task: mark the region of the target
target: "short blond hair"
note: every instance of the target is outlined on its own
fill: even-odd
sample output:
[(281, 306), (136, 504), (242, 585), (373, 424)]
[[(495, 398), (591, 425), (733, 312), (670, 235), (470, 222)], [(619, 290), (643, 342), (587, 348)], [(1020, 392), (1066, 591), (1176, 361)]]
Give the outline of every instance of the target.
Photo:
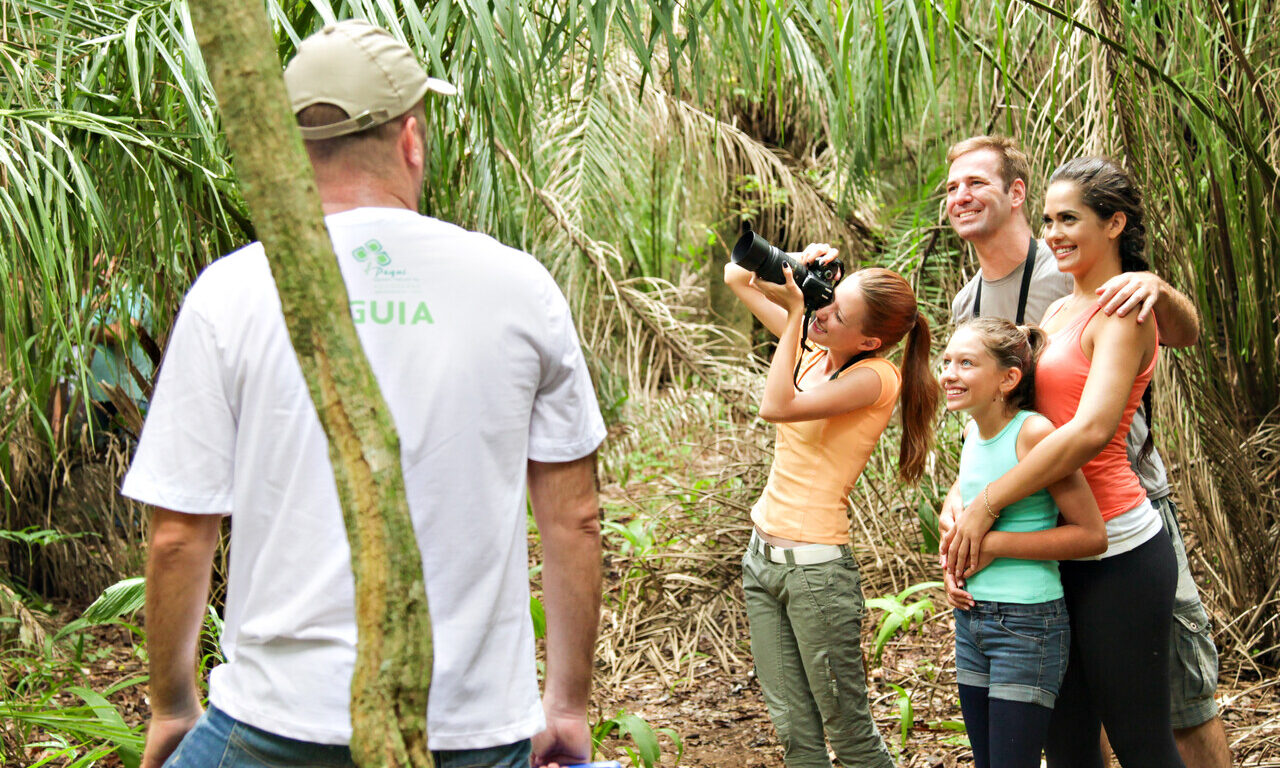
[(996, 135), (981, 135), (965, 139), (954, 144), (949, 148), (946, 158), (949, 165), (961, 156), (978, 150), (990, 150), (996, 153), (1000, 159), (1000, 173), (1006, 192), (1015, 180), (1021, 179), (1029, 189), (1030, 164), (1026, 155), (1020, 148), (1015, 140), (1009, 137)]

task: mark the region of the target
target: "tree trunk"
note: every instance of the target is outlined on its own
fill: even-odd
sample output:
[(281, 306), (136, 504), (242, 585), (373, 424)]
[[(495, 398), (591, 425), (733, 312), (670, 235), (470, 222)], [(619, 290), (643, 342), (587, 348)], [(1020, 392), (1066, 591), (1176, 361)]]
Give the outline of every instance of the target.
[(319, 195), (285, 91), (274, 39), (261, 0), (192, 0), (190, 7), (197, 36), (222, 111), (223, 123), (243, 193), (270, 263), (290, 336), (326, 435), (351, 550), (358, 635), (357, 659), (351, 687), (352, 755), (360, 766), (432, 766), (426, 733), (426, 715), (432, 659), (431, 631), (421, 560), (404, 492), (398, 438), (351, 320), (346, 290), (323, 220)]

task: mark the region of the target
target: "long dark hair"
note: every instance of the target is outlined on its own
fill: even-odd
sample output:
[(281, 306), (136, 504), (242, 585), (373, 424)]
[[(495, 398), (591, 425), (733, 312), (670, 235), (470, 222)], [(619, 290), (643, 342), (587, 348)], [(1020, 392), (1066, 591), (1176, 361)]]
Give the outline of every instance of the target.
[[(1122, 272), (1147, 271), (1149, 267), (1145, 254), (1146, 234), (1142, 196), (1131, 175), (1117, 164), (1105, 158), (1097, 157), (1080, 157), (1065, 162), (1054, 171), (1049, 180), (1050, 185), (1060, 180), (1075, 184), (1085, 205), (1102, 219), (1108, 219), (1117, 212), (1125, 213), (1126, 225), (1119, 238), (1120, 266)], [(1152, 396), (1153, 385), (1149, 383), (1143, 394), (1142, 401), (1148, 427), (1148, 433), (1139, 453), (1139, 460), (1146, 461), (1153, 449)]]
[(938, 385), (930, 364), (930, 331), (928, 321), (918, 309), (916, 298), (909, 283), (898, 273), (882, 268), (865, 268), (853, 274), (865, 305), (861, 333), (881, 339), (881, 350), (888, 350), (906, 336), (902, 369), (901, 419), (903, 428), (899, 460), (899, 475), (904, 481), (915, 482), (921, 477), (932, 444), (937, 405), (939, 398)]

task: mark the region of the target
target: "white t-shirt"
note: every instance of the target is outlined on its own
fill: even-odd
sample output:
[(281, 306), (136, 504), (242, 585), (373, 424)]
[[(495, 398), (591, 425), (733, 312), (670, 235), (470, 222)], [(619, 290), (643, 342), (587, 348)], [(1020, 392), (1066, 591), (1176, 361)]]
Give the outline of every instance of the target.
[[(434, 634), (434, 664), (428, 711), (430, 749), (474, 749), (516, 742), (545, 728), (536, 677), (527, 574), (526, 459), (557, 463), (584, 457), (598, 446), (606, 433), (567, 304), (549, 273), (533, 258), (482, 235), (402, 209), (361, 208), (326, 218), (349, 294), (357, 331), (399, 433), (405, 487), (422, 555)], [(293, 351), (263, 249), (257, 242), (213, 263), (193, 285), (175, 325), (150, 411), (122, 493), (143, 502), (185, 513), (232, 514), (229, 584), (222, 647), (228, 661), (210, 674), (210, 700), (234, 718), (284, 736), (325, 744), (350, 741), (349, 690), (355, 655), (354, 589), (347, 541), (324, 435)]]

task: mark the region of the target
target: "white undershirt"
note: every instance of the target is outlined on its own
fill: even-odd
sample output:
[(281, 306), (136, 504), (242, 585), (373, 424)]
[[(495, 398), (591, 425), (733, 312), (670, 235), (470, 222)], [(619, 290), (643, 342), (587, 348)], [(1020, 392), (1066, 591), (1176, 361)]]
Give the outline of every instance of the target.
[(1149, 500), (1145, 498), (1139, 505), (1106, 521), (1108, 540), (1108, 549), (1099, 555), (1077, 558), (1079, 560), (1098, 560), (1126, 553), (1142, 545), (1162, 530), (1163, 524), (1160, 517)]

